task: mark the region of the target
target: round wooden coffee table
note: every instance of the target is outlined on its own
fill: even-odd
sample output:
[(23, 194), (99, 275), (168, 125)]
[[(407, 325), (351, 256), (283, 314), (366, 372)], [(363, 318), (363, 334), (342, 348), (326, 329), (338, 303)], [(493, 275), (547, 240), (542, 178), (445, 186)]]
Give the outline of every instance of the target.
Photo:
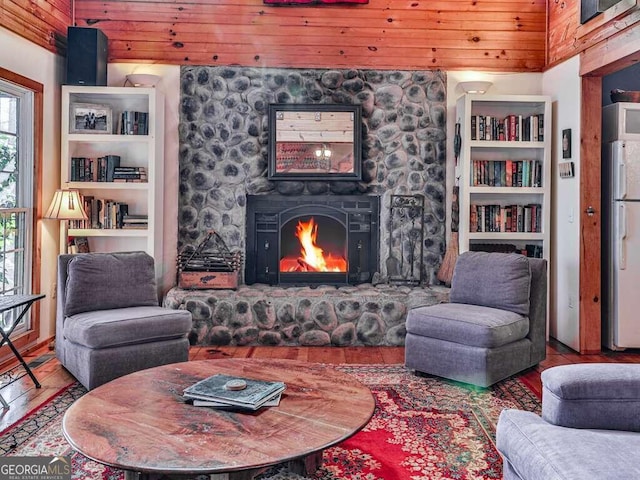
[[(153, 478), (162, 474), (183, 475), (210, 474), (212, 479), (250, 479), (272, 465), (288, 462), (292, 471), (301, 474), (313, 473), (322, 461), (322, 450), (348, 438), (365, 426), (373, 414), (375, 402), (370, 390), (351, 376), (322, 365), (285, 360), (245, 359), (195, 361), (166, 365), (141, 371), (118, 378), (91, 391), (76, 401), (66, 412), (63, 421), (64, 435), (73, 448), (91, 459), (126, 471), (126, 478)], [(286, 388), (278, 407), (266, 407), (256, 412), (244, 413), (193, 406), (184, 402), (182, 393), (185, 388), (200, 380), (217, 373), (286, 382)]]

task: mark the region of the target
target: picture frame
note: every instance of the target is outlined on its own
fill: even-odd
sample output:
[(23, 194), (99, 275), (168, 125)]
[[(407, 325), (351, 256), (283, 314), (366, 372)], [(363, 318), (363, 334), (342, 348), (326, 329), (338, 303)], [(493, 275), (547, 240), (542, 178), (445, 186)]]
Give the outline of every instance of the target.
[(559, 174), (560, 178), (571, 178), (575, 176), (575, 173), (574, 162), (570, 161), (566, 161), (564, 162), (560, 162), (559, 165)]
[(567, 159), (571, 158), (571, 129), (563, 129), (562, 132), (562, 158)]
[(112, 121), (112, 110), (109, 105), (84, 103), (71, 103), (70, 110), (69, 133), (98, 134), (113, 134)]
[(268, 180), (342, 180), (361, 181), (362, 146), (361, 148), (362, 126), (361, 105), (325, 104), (270, 104), (268, 116), (269, 127), (268, 172)]

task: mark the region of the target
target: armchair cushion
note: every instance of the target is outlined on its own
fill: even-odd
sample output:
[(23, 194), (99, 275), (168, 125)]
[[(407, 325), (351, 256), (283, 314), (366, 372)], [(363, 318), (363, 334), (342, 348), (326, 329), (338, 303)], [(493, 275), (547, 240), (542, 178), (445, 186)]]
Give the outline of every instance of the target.
[(523, 255), (513, 254), (478, 252), (465, 252), (458, 257), (453, 276), (450, 297), (451, 303), (458, 303), (478, 305), (509, 311), (523, 315), (528, 315), (530, 306), (530, 291), (531, 275), (529, 262)]
[(67, 317), (84, 312), (139, 306), (159, 306), (156, 288), (153, 258), (144, 252), (125, 252), (127, 253), (95, 254), (88, 253), (74, 256), (68, 263), (68, 273), (65, 298), (64, 312)]
[(620, 430), (640, 432), (640, 364), (604, 364), (581, 364), (560, 366), (544, 371), (541, 376), (543, 385), (543, 401), (542, 418), (551, 424), (574, 428)]
[(192, 318), (189, 311), (168, 309), (157, 306), (141, 306), (119, 309), (101, 310), (90, 312), (82, 312), (72, 316), (64, 325), (64, 337), (70, 342), (94, 349), (162, 341), (183, 338), (191, 330)]
[(415, 335), (443, 340), (477, 347), (492, 348), (501, 346), (522, 339), (527, 335), (529, 328), (529, 319), (525, 316), (505, 310), (474, 305), (458, 304), (450, 303), (412, 309), (407, 317), (406, 326), (408, 332)]

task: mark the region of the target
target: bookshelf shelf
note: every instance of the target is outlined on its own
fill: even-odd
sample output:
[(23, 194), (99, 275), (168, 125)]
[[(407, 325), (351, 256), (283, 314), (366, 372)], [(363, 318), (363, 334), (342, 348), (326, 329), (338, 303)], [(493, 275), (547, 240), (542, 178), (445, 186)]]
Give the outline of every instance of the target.
[[(61, 187), (78, 189), (88, 203), (92, 197), (92, 217), (86, 222), (87, 226), (120, 224), (124, 214), (147, 215), (147, 229), (97, 228), (76, 228), (84, 225), (70, 224), (67, 234), (71, 237), (87, 237), (90, 252), (145, 251), (155, 258), (158, 287), (161, 288), (163, 223), (164, 129), (164, 98), (161, 92), (154, 88), (75, 86), (62, 86), (61, 157)], [(98, 125), (106, 133), (76, 132), (87, 126), (78, 105), (94, 105), (96, 111), (106, 111), (108, 119)], [(146, 175), (147, 182), (79, 181), (70, 181), (79, 179), (109, 179), (108, 170), (113, 176), (114, 168), (122, 170), (120, 177)], [(148, 134), (120, 134), (121, 131), (139, 132)], [(61, 239), (61, 250), (65, 245), (66, 239)], [(109, 208), (99, 207), (114, 204)]]
[(462, 144), (458, 168), (456, 172), (460, 189), (459, 195), (460, 207), (459, 242), (461, 252), (469, 250), (508, 250), (514, 246), (519, 251), (549, 259), (550, 232), (551, 138), (551, 102), (549, 97), (538, 95), (490, 95), (466, 94), (457, 101), (456, 120), (460, 123)]
[[(75, 134), (68, 134), (67, 137), (68, 141), (72, 142), (87, 143), (108, 143), (112, 142), (117, 143), (148, 143), (152, 138), (148, 135), (118, 135), (114, 134), (110, 135), (106, 134), (93, 134), (77, 133)], [(99, 88), (108, 88), (106, 87), (96, 87)]]
[(150, 187), (149, 182), (133, 183), (103, 182), (67, 182), (63, 185), (68, 188), (83, 190), (91, 189), (92, 190), (148, 190)]
[(68, 234), (69, 236), (102, 237), (106, 238), (113, 237), (137, 237), (146, 238), (149, 234), (149, 229), (69, 229)]

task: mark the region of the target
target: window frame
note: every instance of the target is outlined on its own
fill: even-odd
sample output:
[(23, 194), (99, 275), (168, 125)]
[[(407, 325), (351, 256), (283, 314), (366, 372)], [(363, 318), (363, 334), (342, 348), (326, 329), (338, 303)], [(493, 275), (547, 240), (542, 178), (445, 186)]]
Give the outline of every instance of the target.
[[(33, 123), (31, 127), (33, 134), (33, 171), (34, 179), (31, 193), (32, 201), (31, 236), (29, 245), (24, 248), (30, 248), (32, 265), (31, 274), (31, 292), (41, 292), (41, 242), (42, 234), (38, 219), (42, 218), (43, 213), (42, 206), (43, 132), (43, 98), (44, 86), (40, 83), (4, 68), (0, 67), (0, 79), (31, 91), (33, 95)], [(36, 302), (30, 310), (31, 316), (31, 321), (28, 329), (12, 338), (12, 342), (19, 351), (24, 351), (29, 347), (33, 347), (40, 334), (40, 302)], [(0, 350), (0, 362), (11, 361), (15, 358), (6, 344)]]

